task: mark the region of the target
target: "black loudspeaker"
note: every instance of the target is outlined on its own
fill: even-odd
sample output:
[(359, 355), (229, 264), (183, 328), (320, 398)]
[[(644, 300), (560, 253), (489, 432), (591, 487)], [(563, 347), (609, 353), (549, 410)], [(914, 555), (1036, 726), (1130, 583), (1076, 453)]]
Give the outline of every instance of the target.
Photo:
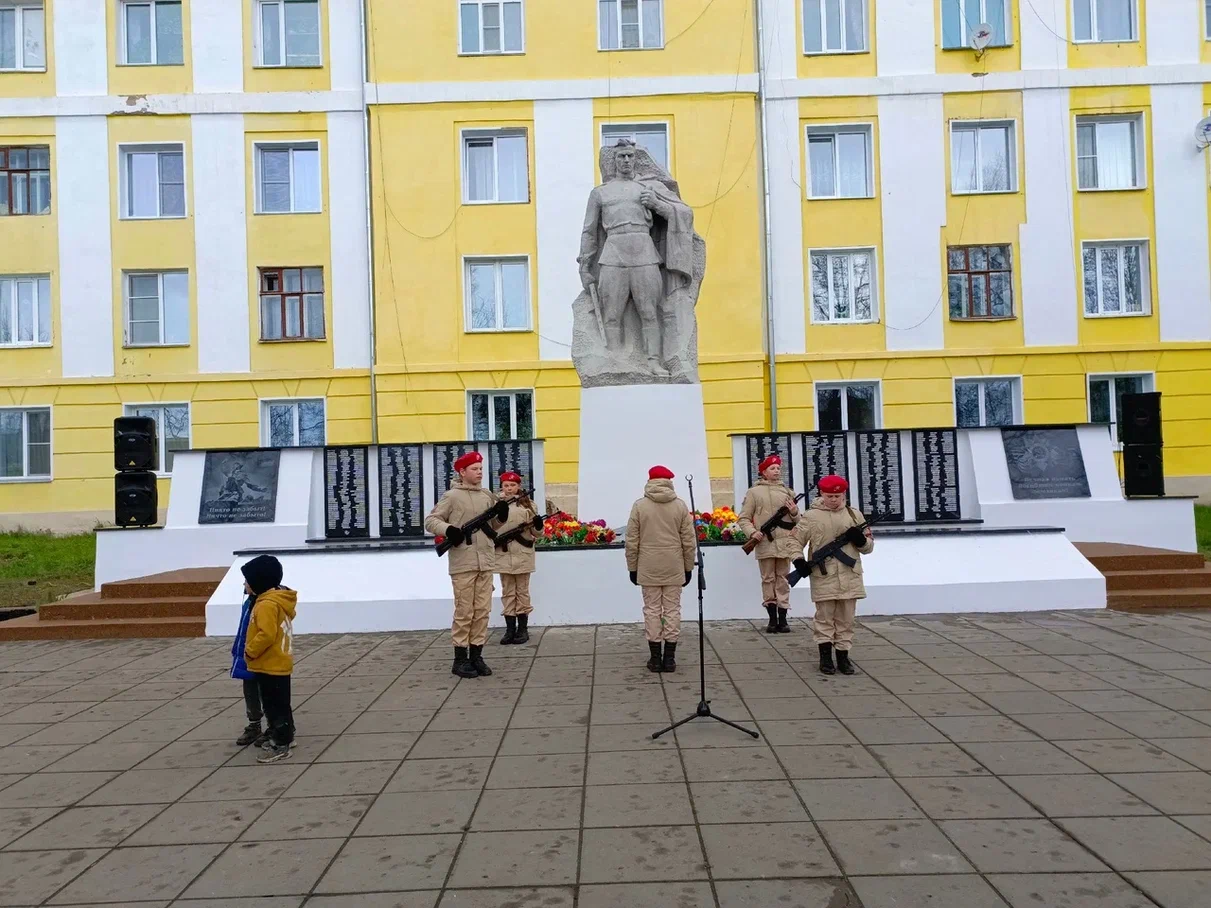
[(1161, 421), (1160, 392), (1149, 393), (1123, 394), (1121, 403), (1122, 409), (1120, 426), (1121, 438), (1124, 445), (1163, 445)]
[(1124, 488), (1126, 497), (1162, 497), (1165, 493), (1163, 462), (1163, 450), (1160, 444), (1142, 445), (1124, 444), (1123, 451)]
[(115, 469), (119, 471), (144, 471), (158, 469), (158, 441), (155, 420), (150, 417), (120, 417), (114, 420), (114, 457)]
[(155, 525), (158, 518), (158, 493), (155, 473), (147, 471), (130, 471), (120, 473), (115, 476), (115, 524), (120, 527), (145, 527)]

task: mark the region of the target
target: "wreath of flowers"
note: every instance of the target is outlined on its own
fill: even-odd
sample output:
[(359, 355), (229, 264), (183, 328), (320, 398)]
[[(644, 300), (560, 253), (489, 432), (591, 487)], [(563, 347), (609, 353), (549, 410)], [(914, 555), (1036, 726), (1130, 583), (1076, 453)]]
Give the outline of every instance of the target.
[(545, 519), (542, 533), (536, 544), (541, 547), (575, 546), (588, 545), (607, 545), (616, 541), (615, 531), (609, 528), (604, 520), (582, 522), (570, 514), (561, 511)]
[(710, 512), (705, 511), (695, 515), (695, 522), (698, 541), (705, 542), (744, 543), (748, 537), (739, 526), (737, 515), (731, 507), (719, 507)]

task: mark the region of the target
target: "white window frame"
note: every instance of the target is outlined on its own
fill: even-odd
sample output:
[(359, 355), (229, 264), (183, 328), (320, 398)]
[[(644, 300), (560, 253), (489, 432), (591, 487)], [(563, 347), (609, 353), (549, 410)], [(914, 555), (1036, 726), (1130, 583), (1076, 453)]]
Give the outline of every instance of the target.
[[(511, 56), (524, 55), (526, 46), (526, 17), (525, 0), (456, 0), (456, 6), (458, 41), (458, 53), (462, 56)], [(483, 34), (483, 9), (484, 4), (500, 6), (501, 36), (501, 51), (487, 51), (482, 49), (484, 45)], [(521, 46), (519, 50), (505, 50), (504, 5), (508, 2), (517, 2), (521, 8)], [(477, 6), (478, 11), (480, 50), (468, 50), (463, 47), (461, 20), (463, 6)]]
[[(809, 317), (812, 324), (829, 325), (862, 324), (874, 324), (879, 322), (878, 291), (878, 270), (877, 251), (875, 247), (857, 246), (853, 247), (829, 247), (809, 248), (807, 252)], [(855, 253), (867, 253), (870, 259), (871, 303), (871, 317), (868, 319), (853, 317), (842, 319), (831, 317), (836, 308), (831, 277), (832, 273), (832, 258), (833, 254), (850, 256)], [(830, 318), (822, 321), (815, 318), (814, 287), (811, 282), (812, 255), (824, 255), (828, 256), (829, 282), (828, 286)], [(850, 283), (850, 312), (856, 312), (853, 278), (852, 257), (849, 261)]]
[[(184, 21), (182, 21), (182, 63), (161, 63), (158, 58), (157, 7), (165, 0), (119, 0), (118, 9), (119, 66), (184, 66)], [(126, 9), (131, 6), (149, 6), (151, 15), (150, 39), (151, 43), (151, 60), (146, 63), (130, 62), (128, 58), (128, 47), (126, 26), (127, 22)], [(184, 5), (181, 1), (182, 13), (182, 20), (184, 20)]]
[[(460, 131), (463, 205), (522, 205), (531, 203), (532, 191), (530, 176), (530, 134), (527, 128), (472, 128), (464, 129)], [(500, 180), (498, 138), (519, 136), (525, 140), (526, 155), (525, 162), (526, 188), (525, 198), (518, 200), (500, 200)], [(471, 200), (470, 188), (469, 141), (493, 139), (493, 199)]]
[[(255, 214), (271, 216), (276, 215), (321, 214), (324, 208), (324, 168), (323, 147), (318, 140), (301, 140), (299, 141), (276, 141), (254, 142)], [(262, 153), (266, 151), (291, 151), (290, 160), (290, 188), (291, 206), (289, 211), (265, 211), (262, 177)], [(295, 173), (295, 162), (293, 152), (297, 150), (314, 151), (318, 154), (319, 166), (316, 171), (319, 182), (316, 194), (318, 205), (315, 209), (304, 209), (297, 207), (297, 181)]]
[[(979, 375), (977, 376), (955, 376), (952, 382), (952, 409), (955, 415), (955, 423), (958, 428), (957, 390), (960, 383), (974, 383), (979, 385), (979, 428), (989, 427), (986, 421), (986, 384), (996, 381), (1009, 381), (1011, 385), (1011, 400), (1012, 418), (1011, 425), (1024, 425), (1024, 407), (1022, 387), (1022, 375)], [(960, 427), (964, 428), (978, 428), (976, 427)]]
[(838, 4), (838, 18), (840, 22), (840, 33), (843, 45), (847, 34), (846, 23), (846, 0), (819, 0), (821, 40), (822, 49), (818, 50), (809, 49), (807, 45), (807, 15), (806, 0), (799, 0), (802, 26), (800, 37), (803, 54), (807, 56), (821, 56), (868, 53), (869, 47), (870, 5), (867, 0), (860, 0), (863, 9), (862, 48), (852, 48), (830, 49), (824, 46), (827, 42), (827, 6), (831, 1)]
[[(644, 121), (616, 121), (600, 124), (599, 133), (599, 147), (604, 147), (607, 143), (607, 130), (625, 130), (636, 143), (646, 149), (638, 139), (638, 134), (663, 131), (665, 140), (666, 168), (672, 174), (672, 157), (671, 124), (669, 120), (646, 120)], [(615, 141), (624, 136), (618, 135), (608, 137)]]
[[(531, 411), (532, 440), (539, 437), (536, 426), (537, 414), (535, 388), (515, 388), (507, 389), (487, 388), (467, 389), (466, 407), (467, 438), (475, 441), (486, 442), (496, 441), (495, 430), (495, 411), (490, 398), (495, 397), (508, 397), (510, 401), (511, 438), (516, 439), (517, 413), (517, 393), (526, 393), (530, 395)], [(474, 423), (473, 400), (474, 395), (487, 395), (489, 399), (488, 409), (489, 429), (489, 439), (474, 439)]]
[[(955, 195), (973, 195), (1012, 194), (1018, 192), (1018, 161), (1016, 120), (955, 120), (950, 122), (950, 146), (951, 192)], [(975, 136), (976, 171), (977, 183), (982, 184), (983, 180), (982, 170), (979, 166), (984, 130), (1007, 129), (1007, 167), (1009, 178), (1009, 187), (1005, 189), (986, 189), (962, 190), (957, 188), (957, 171), (955, 167), (954, 145), (955, 133), (966, 131), (974, 132)]]
[[(510, 255), (474, 256), (463, 256), (462, 278), (463, 282), (464, 314), (464, 333), (475, 334), (527, 333), (533, 332), (533, 277), (531, 271), (531, 263), (529, 254), (514, 254)], [(526, 308), (527, 318), (525, 327), (508, 327), (474, 328), (472, 322), (470, 287), (470, 270), (472, 265), (490, 264), (494, 266), (496, 309), (496, 325), (501, 326), (504, 320), (503, 277), (500, 265), (506, 262), (524, 264), (526, 273)]]
[[(882, 379), (865, 379), (861, 380), (817, 382), (812, 385), (814, 430), (819, 431), (820, 412), (818, 391), (838, 389), (842, 391), (842, 428), (838, 430), (826, 430), (850, 432), (877, 430), (883, 427)], [(875, 424), (871, 429), (853, 429), (848, 426), (848, 388), (853, 386), (874, 386), (874, 396)]]
[[(1146, 317), (1152, 315), (1150, 243), (1145, 237), (1124, 239), (1096, 240), (1083, 241), (1080, 245), (1081, 258), (1080, 281), (1082, 301), (1082, 316), (1087, 319), (1120, 318), (1133, 318)], [(1119, 262), (1119, 295), (1121, 312), (1103, 312), (1100, 292), (1101, 278), (1100, 253), (1095, 268), (1097, 273), (1099, 289), (1097, 311), (1088, 312), (1084, 274), (1084, 251), (1090, 247), (1098, 249), (1112, 247), (1120, 249)], [(1125, 271), (1123, 264), (1124, 258), (1121, 253), (1122, 249), (1129, 246), (1140, 246), (1141, 311), (1129, 312), (1125, 310)]]
[[(15, 53), (17, 63), (16, 67), (0, 69), (0, 72), (46, 72), (47, 68), (46, 63), (48, 38), (47, 33), (46, 9), (44, 2), (11, 2), (11, 0), (0, 0), (0, 8), (15, 10), (14, 21), (15, 34), (17, 38)], [(25, 50), (23, 38), (25, 29), (24, 20), (26, 11), (36, 10), (41, 13), (43, 18), (42, 37), (42, 46), (43, 64), (35, 66), (25, 66)]]
[[(184, 143), (164, 142), (125, 142), (118, 145), (119, 178), (118, 182), (119, 200), (119, 220), (178, 220), (190, 217), (189, 192), (188, 157)], [(135, 154), (157, 152), (157, 180), (156, 185), (157, 215), (134, 215), (132, 205), (130, 173), (130, 155)], [(159, 154), (180, 154), (182, 162), (183, 212), (179, 214), (162, 214), (162, 184), (160, 174)]]
[[(804, 187), (805, 197), (813, 201), (822, 200), (875, 198), (875, 177), (873, 151), (873, 123), (848, 123), (810, 124), (806, 126), (804, 136), (804, 165), (806, 177)], [(835, 136), (844, 133), (863, 133), (865, 140), (867, 186), (865, 195), (849, 196), (840, 194), (839, 163), (839, 144)], [(833, 135), (834, 195), (813, 195), (812, 190), (810, 145), (812, 136)]]
[[(959, 7), (960, 21), (962, 28), (962, 42), (957, 45), (945, 45), (944, 5), (947, 0), (941, 0), (938, 7), (941, 30), (940, 48), (945, 51), (971, 50), (971, 34), (979, 24), (992, 24), (987, 14), (986, 0), (957, 0)], [(1004, 0), (1002, 29), (1005, 39), (1004, 43), (990, 43), (989, 48), (1013, 47), (1013, 24), (1012, 13), (1013, 3), (1009, 0)], [(966, 8), (971, 4), (976, 10), (970, 11)]]
[[(53, 407), (49, 405), (28, 405), (24, 406), (0, 406), (0, 412), (22, 412), (22, 476), (0, 476), (0, 484), (31, 483), (49, 482), (53, 480), (54, 466), (54, 430)], [(50, 470), (47, 474), (29, 474), (29, 438), (28, 415), (32, 411), (46, 412), (48, 416), (48, 450)]]
[[(291, 0), (256, 0), (252, 3), (254, 38), (254, 68), (275, 69), (303, 69), (310, 70), (323, 68), (325, 64), (323, 21), (323, 0), (316, 0), (318, 60), (315, 64), (294, 65), (287, 63), (288, 56), (286, 44), (285, 5)], [(266, 5), (278, 5), (282, 7), (279, 13), (279, 46), (281, 50), (281, 63), (264, 63), (263, 13), (262, 8)]]
[[(1123, 114), (1078, 114), (1075, 118), (1076, 130), (1073, 135), (1073, 152), (1077, 165), (1076, 184), (1079, 192), (1127, 192), (1147, 189), (1146, 144), (1146, 120), (1143, 112)], [(1083, 126), (1093, 125), (1095, 129), (1095, 152), (1093, 157), (1095, 172), (1097, 167), (1097, 154), (1096, 150), (1097, 136), (1096, 126), (1103, 123), (1130, 123), (1132, 126), (1135, 163), (1134, 185), (1125, 187), (1081, 187), (1080, 182), (1079, 130)]]
[[(124, 317), (123, 322), (123, 347), (135, 349), (176, 348), (190, 346), (192, 341), (192, 298), (186, 269), (164, 269), (162, 270), (128, 270), (122, 272), (122, 284)], [(158, 315), (159, 342), (153, 343), (137, 343), (133, 341), (132, 320), (132, 279), (136, 277), (152, 277), (157, 277)], [(187, 285), (186, 318), (189, 323), (189, 338), (184, 341), (165, 342), (165, 299), (164, 278), (168, 274), (185, 274)]]
[[(1103, 39), (1098, 36), (1097, 9), (1097, 0), (1073, 0), (1071, 8), (1073, 44), (1122, 43), (1138, 43), (1140, 39), (1139, 6), (1137, 0), (1125, 0), (1128, 3), (1131, 23), (1131, 37), (1124, 39)], [(1087, 2), (1090, 7), (1090, 38), (1077, 38), (1076, 4), (1081, 2)]]
[(324, 445), (328, 445), (329, 441), (327, 398), (323, 396), (305, 396), (301, 397), (286, 397), (264, 398), (259, 399), (258, 403), (261, 445), (266, 448), (275, 447), (271, 440), (272, 428), (270, 418), (270, 407), (274, 405), (293, 405), (293, 436), (294, 444), (286, 447), (299, 447), (299, 436), (300, 430), (298, 405), (302, 403), (319, 402), (323, 404), (324, 418)]
[[(0, 295), (0, 307), (10, 307), (14, 340), (7, 343), (0, 337), (0, 349), (52, 347), (54, 342), (53, 325), (54, 318), (53, 307), (53, 290), (50, 284), (50, 274), (0, 274), (0, 280), (11, 282), (11, 298), (7, 301)], [(18, 316), (18, 296), (17, 283), (23, 281), (33, 282), (35, 295), (33, 307), (34, 321), (34, 341), (21, 341), (17, 339), (19, 335)], [(41, 284), (45, 280), (48, 284), (48, 318), (50, 323), (46, 327), (47, 341), (36, 340), (39, 334), (41, 305)]]
[[(192, 450), (192, 410), (190, 402), (166, 401), (139, 403), (124, 403), (124, 415), (130, 417), (138, 415), (136, 411), (152, 409), (162, 411), (167, 408), (184, 408), (186, 412), (186, 438), (188, 445), (187, 450)], [(154, 472), (161, 477), (171, 477), (171, 471), (165, 467), (167, 459), (165, 426), (163, 418), (156, 418), (157, 445), (158, 461)]]
[[(1086, 412), (1089, 423), (1097, 425), (1107, 425), (1110, 431), (1112, 445), (1115, 450), (1122, 450), (1122, 445), (1118, 433), (1117, 408), (1115, 404), (1115, 392), (1114, 383), (1116, 379), (1125, 378), (1142, 378), (1142, 393), (1149, 393), (1155, 391), (1155, 372), (1111, 372), (1109, 373), (1087, 373), (1086, 378)], [(1109, 395), (1109, 423), (1095, 423), (1093, 419), (1091, 385), (1096, 381), (1110, 382)]]
[(660, 50), (664, 48), (666, 40), (665, 0), (659, 0), (661, 24), (661, 39), (658, 45), (647, 45), (644, 40), (643, 25), (643, 0), (639, 0), (638, 19), (640, 38), (639, 48), (622, 47), (622, 0), (615, 0), (616, 18), (616, 24), (619, 41), (619, 47), (607, 47), (604, 43), (604, 36), (601, 30), (601, 0), (594, 0), (594, 11), (598, 36), (598, 50), (605, 52), (627, 52), (649, 50)]

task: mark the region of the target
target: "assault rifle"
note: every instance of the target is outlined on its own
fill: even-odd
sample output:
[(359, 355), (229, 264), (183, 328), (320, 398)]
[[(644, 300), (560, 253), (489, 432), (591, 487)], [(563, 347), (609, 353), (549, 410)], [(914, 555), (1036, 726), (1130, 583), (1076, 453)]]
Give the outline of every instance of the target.
[[(505, 500), (501, 499), (487, 509), (459, 527), (455, 533), (450, 534), (448, 529), (446, 538), (437, 544), (436, 551), (439, 557), (444, 556), (451, 548), (463, 543), (471, 546), (475, 532), (482, 531), (494, 541), (497, 537), (490, 524), (496, 518), (497, 512), (501, 504), (507, 504), (514, 499)], [(531, 495), (532, 491), (523, 494)]]
[[(785, 519), (789, 513), (790, 505), (782, 505), (759, 529), (760, 534), (768, 539), (776, 528), (794, 529), (795, 523), (786, 523)], [(745, 554), (750, 554), (760, 542), (755, 538), (751, 538), (744, 543), (742, 547)], [(792, 503), (796, 504), (803, 498), (805, 493), (801, 493), (795, 496)]]
[(854, 567), (857, 561), (844, 551), (844, 547), (849, 541), (848, 537), (851, 531), (855, 529), (862, 531), (878, 522), (882, 518), (872, 515), (863, 522), (852, 527), (843, 532), (832, 541), (818, 549), (810, 560), (801, 557), (793, 561), (795, 569), (787, 577), (789, 585), (793, 587), (801, 580), (810, 576), (813, 570), (818, 569), (822, 577), (828, 574), (825, 562), (830, 558), (835, 558), (847, 567)]
[[(517, 541), (529, 549), (535, 544), (523, 538), (525, 531), (532, 528), (532, 520), (528, 520), (508, 531), (497, 535), (495, 542), (496, 548), (500, 551), (507, 551), (509, 545), (512, 541)], [(550, 518), (554, 513), (539, 517), (543, 521)]]

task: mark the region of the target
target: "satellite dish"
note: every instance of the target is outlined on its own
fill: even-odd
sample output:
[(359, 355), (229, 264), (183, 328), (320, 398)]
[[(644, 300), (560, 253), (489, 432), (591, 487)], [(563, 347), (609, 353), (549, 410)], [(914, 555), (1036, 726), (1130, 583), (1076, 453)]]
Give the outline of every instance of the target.
[(1211, 145), (1211, 116), (1201, 120), (1197, 125), (1195, 129), (1195, 144), (1198, 149), (1204, 149)]
[(993, 29), (989, 24), (983, 23), (976, 27), (971, 34), (970, 43), (977, 56), (980, 56), (989, 45), (993, 36)]

